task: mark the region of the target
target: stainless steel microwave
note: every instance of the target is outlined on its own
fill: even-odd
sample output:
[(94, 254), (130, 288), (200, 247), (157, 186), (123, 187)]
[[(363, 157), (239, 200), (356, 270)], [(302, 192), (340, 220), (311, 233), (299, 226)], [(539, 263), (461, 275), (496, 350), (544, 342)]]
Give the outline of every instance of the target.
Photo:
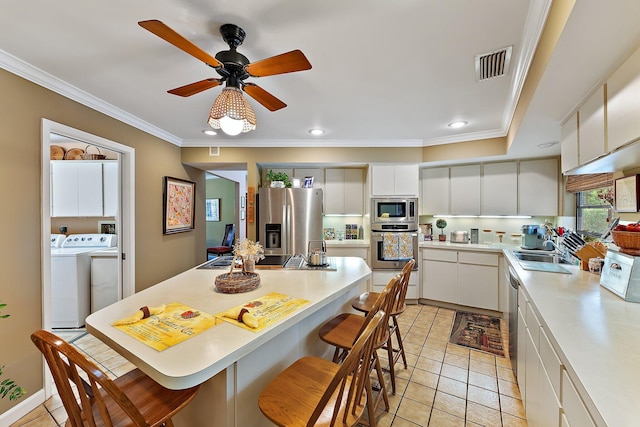
[(372, 198), (371, 221), (372, 231), (378, 231), (400, 229), (407, 231), (413, 231), (417, 229), (418, 223), (418, 202), (417, 198)]

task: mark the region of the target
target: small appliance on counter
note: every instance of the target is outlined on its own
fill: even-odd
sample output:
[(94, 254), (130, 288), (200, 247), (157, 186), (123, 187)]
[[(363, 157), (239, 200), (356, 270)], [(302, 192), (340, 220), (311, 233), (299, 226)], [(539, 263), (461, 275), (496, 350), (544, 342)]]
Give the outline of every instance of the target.
[(479, 229), (477, 228), (471, 228), (470, 239), (470, 243), (474, 244), (478, 244), (479, 242)]
[(553, 246), (549, 245), (545, 245), (546, 237), (546, 229), (538, 225), (523, 225), (521, 228), (522, 234), (521, 239), (521, 248), (531, 250), (552, 250)]
[(631, 302), (640, 302), (640, 257), (636, 257), (622, 253), (614, 248), (609, 247), (607, 251), (602, 269), (600, 281), (600, 285), (626, 301)]
[(450, 242), (453, 243), (468, 243), (469, 241), (469, 235), (467, 231), (454, 231), (450, 232)]

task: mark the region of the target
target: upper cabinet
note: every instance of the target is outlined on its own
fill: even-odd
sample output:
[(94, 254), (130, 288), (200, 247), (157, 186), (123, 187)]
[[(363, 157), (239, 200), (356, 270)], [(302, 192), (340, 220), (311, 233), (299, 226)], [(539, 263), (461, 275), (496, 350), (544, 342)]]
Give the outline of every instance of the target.
[(562, 172), (564, 173), (579, 166), (578, 129), (578, 114), (576, 113), (568, 119), (566, 123), (562, 126), (561, 133), (561, 164)]
[(529, 160), (522, 160), (519, 165), (518, 190), (519, 214), (523, 215), (540, 216), (554, 216), (558, 215), (558, 166), (557, 159), (551, 158), (552, 159)]
[(422, 215), (450, 214), (455, 215), (538, 215), (556, 216), (558, 212), (558, 158), (515, 161), (422, 169), (422, 196), (420, 202)]
[(452, 214), (463, 215), (480, 215), (481, 164), (474, 165), (454, 166), (450, 168), (450, 206)]
[(419, 184), (420, 180), (419, 173), (419, 169), (417, 164), (410, 165), (370, 165), (371, 175), (371, 196), (405, 196), (418, 197), (419, 193)]
[(421, 198), (419, 203), (421, 215), (450, 214), (449, 198), (450, 191), (449, 180), (449, 167), (441, 167), (439, 168), (424, 169), (420, 172), (422, 173), (421, 182), (422, 189)]
[(589, 97), (579, 110), (579, 125), (578, 129), (579, 155), (579, 164), (584, 164), (604, 155), (607, 153), (607, 148), (605, 130), (605, 104), (606, 86), (601, 86), (596, 92)]
[(518, 178), (518, 166), (516, 160), (511, 162), (491, 163), (483, 165), (481, 212), (484, 215), (518, 215), (518, 190), (517, 186)]
[[(93, 217), (114, 216), (117, 212), (117, 162), (87, 161), (51, 161), (51, 217)], [(106, 181), (103, 173), (103, 164), (107, 165)], [(103, 199), (106, 194), (107, 200)]]
[(363, 169), (325, 169), (324, 214), (339, 214), (362, 215), (364, 207), (364, 194)]
[(612, 151), (619, 147), (640, 137), (640, 121), (638, 117), (640, 109), (640, 48), (611, 76), (607, 83), (607, 109), (608, 131), (608, 150)]

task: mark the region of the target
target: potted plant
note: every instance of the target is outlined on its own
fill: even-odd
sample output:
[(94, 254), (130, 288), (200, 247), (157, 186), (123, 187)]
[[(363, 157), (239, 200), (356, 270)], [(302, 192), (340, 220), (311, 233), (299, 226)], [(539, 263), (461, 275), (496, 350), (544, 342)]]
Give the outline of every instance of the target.
[(446, 236), (443, 231), (444, 229), (447, 225), (447, 223), (445, 219), (444, 219), (441, 218), (436, 221), (436, 227), (440, 229), (441, 231), (440, 235), (438, 237), (439, 241), (446, 241)]
[[(8, 396), (10, 401), (16, 400), (22, 397), (26, 393), (25, 389), (16, 384), (11, 378), (6, 378), (0, 382), (0, 398), (4, 398)], [(0, 314), (0, 320), (8, 317), (11, 315), (5, 314)], [(6, 307), (6, 304), (0, 303), (0, 310)], [(0, 377), (3, 373), (4, 364), (0, 368)]]
[(266, 180), (270, 183), (269, 186), (275, 188), (291, 188), (292, 184), (288, 176), (285, 172), (273, 172), (273, 170), (269, 170), (269, 171), (266, 175)]

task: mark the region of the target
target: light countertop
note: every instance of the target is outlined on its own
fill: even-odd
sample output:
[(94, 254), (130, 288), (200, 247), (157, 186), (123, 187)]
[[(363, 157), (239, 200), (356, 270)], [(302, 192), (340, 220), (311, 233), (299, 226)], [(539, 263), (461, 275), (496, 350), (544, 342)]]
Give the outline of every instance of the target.
[[(371, 275), (371, 270), (360, 257), (335, 257), (337, 271), (318, 271), (275, 269), (258, 271), (262, 282), (258, 288), (250, 292), (235, 294), (222, 294), (213, 289), (215, 277), (225, 271), (194, 268), (133, 295), (90, 315), (86, 320), (87, 330), (107, 344), (161, 384), (169, 388), (179, 389), (189, 387), (204, 382), (279, 334), (361, 285)], [(178, 302), (209, 314), (216, 314), (270, 293), (275, 292), (298, 298), (306, 299), (311, 302), (277, 323), (258, 332), (245, 330), (226, 321), (161, 352), (155, 350), (112, 326), (113, 321), (130, 315), (143, 306), (153, 307), (174, 302)]]
[(370, 245), (369, 240), (343, 240), (333, 239), (331, 240), (325, 240), (327, 247), (355, 247), (353, 248), (369, 247)]
[(605, 425), (613, 427), (636, 426), (640, 417), (640, 322), (640, 304), (625, 301), (599, 285), (600, 276), (580, 269), (576, 266), (564, 265), (573, 274), (563, 274), (524, 270), (510, 251), (505, 251), (505, 255), (514, 268), (532, 302), (537, 315), (554, 346), (561, 351), (558, 355), (573, 379), (578, 381), (576, 386), (583, 396), (589, 396), (586, 403), (598, 425)]
[(495, 252), (501, 252), (505, 249), (519, 249), (519, 246), (507, 244), (489, 243), (491, 244), (453, 243), (449, 241), (441, 242), (437, 240), (419, 242), (419, 248), (426, 248), (443, 249), (454, 250), (484, 251)]

